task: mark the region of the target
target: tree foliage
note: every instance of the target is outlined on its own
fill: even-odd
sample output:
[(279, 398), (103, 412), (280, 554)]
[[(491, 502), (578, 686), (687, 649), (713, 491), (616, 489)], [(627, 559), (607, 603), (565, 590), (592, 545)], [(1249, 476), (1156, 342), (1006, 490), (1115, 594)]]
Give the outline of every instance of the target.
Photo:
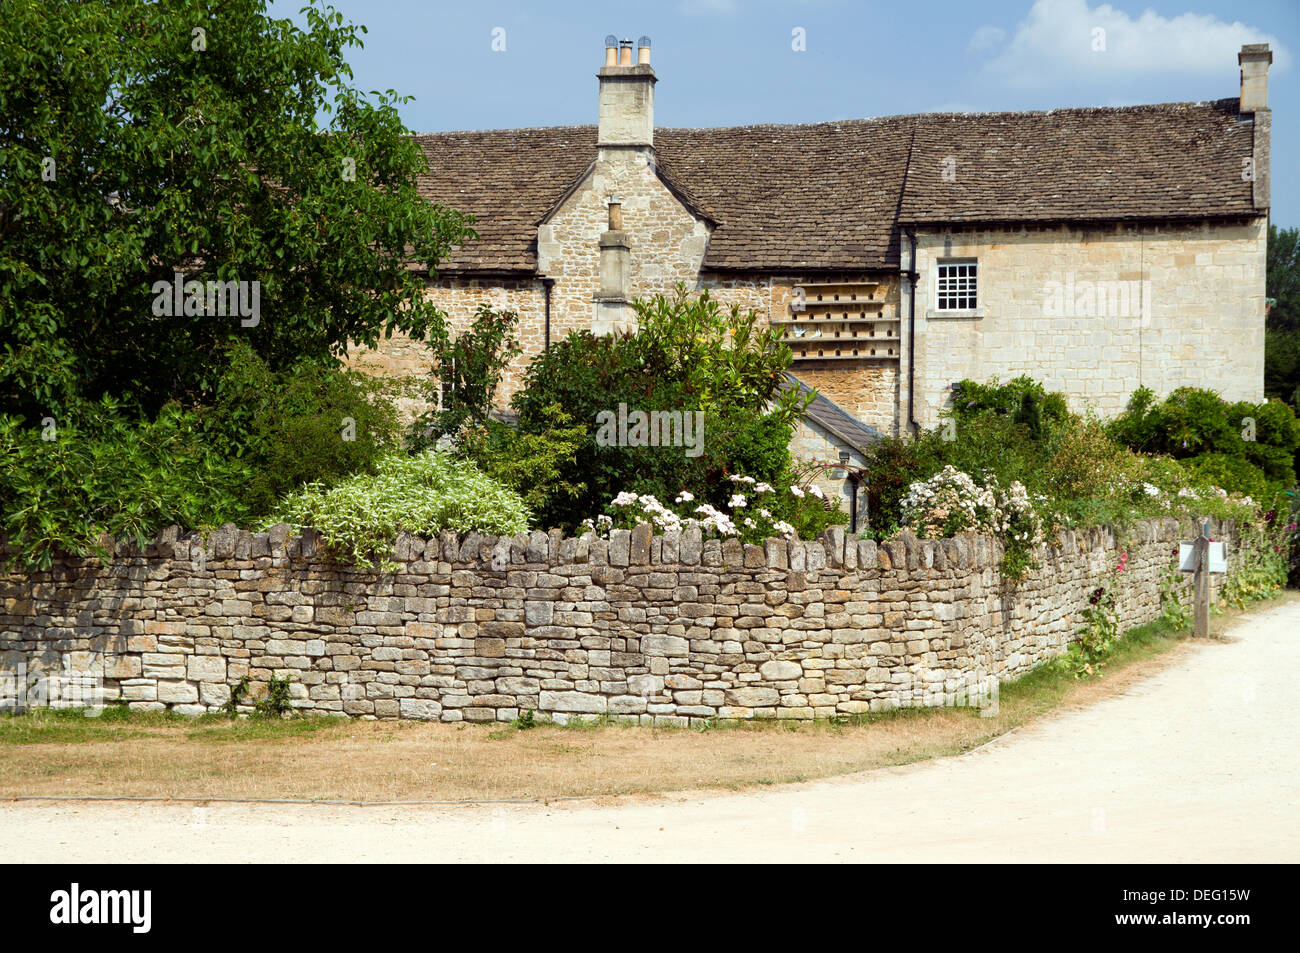
[(206, 429), (212, 446), (228, 456), (242, 458), (252, 469), (241, 496), (250, 513), (259, 517), (269, 512), (282, 496), (311, 481), (331, 485), (357, 472), (373, 472), (378, 460), (400, 447), (400, 430), (390, 382), (355, 371), (342, 370), (327, 362), (303, 360), (284, 370), (274, 371), (242, 341), (232, 344), (226, 371), (218, 382), (214, 402), (205, 415)]
[(1266, 325), (1265, 362), (1265, 392), (1267, 396), (1279, 398), (1300, 409), (1300, 228), (1281, 229), (1271, 224), (1269, 231), (1266, 272), (1266, 293), (1275, 302), (1269, 310)]
[(242, 492), (252, 473), (245, 461), (215, 452), (198, 416), (169, 403), (152, 419), (141, 421), (125, 418), (111, 397), (100, 403), (83, 406), (75, 418), (56, 425), (51, 417), (41, 429), (20, 426), (15, 418), (0, 415), (0, 535), (8, 537), (13, 557), (38, 568), (48, 568), (56, 552), (105, 553), (99, 538), (104, 534), (114, 538), (134, 537), (141, 545), (160, 527), (175, 523), (190, 529), (245, 519), (249, 514)]
[[(33, 420), (67, 414), (79, 400), (109, 395), (151, 417), (171, 398), (190, 402), (210, 393), (221, 375), (228, 342), (242, 338), (276, 371), (304, 359), (337, 357), (349, 339), (370, 345), (397, 328), (418, 337), (442, 334), (440, 314), (423, 296), (424, 281), (407, 262), (436, 263), (451, 246), (473, 236), (465, 217), (421, 199), (415, 184), (425, 158), (397, 115), (402, 98), (392, 92), (361, 94), (343, 56), (365, 32), (325, 5), (305, 9), (306, 28), (268, 16), (263, 0), (84, 3), (77, 0), (10, 0), (0, 18), (0, 316), (0, 411)], [(186, 281), (258, 282), (259, 315), (155, 314), (155, 283), (172, 282), (179, 271)]]
[[(1296, 483), (1294, 464), (1296, 450), (1300, 445), (1300, 425), (1291, 407), (1275, 399), (1262, 404), (1226, 401), (1210, 390), (1188, 387), (1178, 388), (1161, 402), (1148, 387), (1135, 390), (1124, 413), (1115, 418), (1108, 427), (1112, 435), (1124, 445), (1139, 452), (1167, 455), (1176, 459), (1188, 459), (1210, 454), (1234, 458), (1259, 471), (1265, 481), (1283, 492)], [(1245, 487), (1224, 486), (1229, 490)]]
[[(778, 329), (758, 326), (756, 312), (723, 307), (706, 292), (695, 297), (679, 287), (675, 294), (636, 302), (638, 329), (633, 333), (605, 337), (579, 331), (554, 344), (530, 364), (523, 388), (513, 398), (521, 432), (541, 432), (551, 425), (549, 408), (559, 405), (586, 433), (562, 479), (568, 491), (551, 495), (537, 509), (542, 524), (573, 528), (584, 519), (603, 512), (612, 499), (625, 490), (672, 502), (682, 490), (688, 490), (702, 503), (722, 505), (733, 489), (726, 475), (741, 473), (783, 489), (791, 481), (789, 445), (793, 425), (806, 402), (792, 389), (781, 388), (792, 357)], [(687, 454), (682, 446), (640, 446), (598, 442), (598, 414), (618, 414), (621, 405), (628, 411), (703, 413), (704, 429), (698, 455)]]

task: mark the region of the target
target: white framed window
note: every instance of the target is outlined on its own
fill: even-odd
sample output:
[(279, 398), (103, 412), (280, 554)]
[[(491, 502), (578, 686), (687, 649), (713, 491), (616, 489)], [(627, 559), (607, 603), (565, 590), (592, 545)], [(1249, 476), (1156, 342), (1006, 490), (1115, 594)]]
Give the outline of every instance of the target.
[(974, 311), (978, 308), (978, 262), (974, 259), (953, 259), (938, 261), (936, 265), (935, 292), (935, 310), (939, 312)]

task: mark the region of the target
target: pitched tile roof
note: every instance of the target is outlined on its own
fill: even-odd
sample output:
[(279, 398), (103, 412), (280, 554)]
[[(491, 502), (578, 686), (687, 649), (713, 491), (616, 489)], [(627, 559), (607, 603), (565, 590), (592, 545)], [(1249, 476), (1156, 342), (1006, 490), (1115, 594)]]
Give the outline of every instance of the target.
[[(1239, 120), (1237, 98), (1214, 102), (987, 114), (926, 116), (916, 126), (915, 143), (899, 218), (905, 222), (1074, 221), (1206, 217), (1254, 214), (1250, 182), (1242, 180), (1242, 159), (1252, 155), (1253, 122)], [(942, 172), (944, 160), (951, 155), (952, 182), (945, 182)]]
[(596, 155), (595, 126), (419, 134), (414, 137), (429, 159), (429, 173), (419, 179), (418, 190), (429, 200), (474, 216), (479, 239), (456, 251), (440, 265), (440, 270), (534, 271), (536, 267), (536, 228), (550, 207), (590, 165)]
[[(1242, 181), (1242, 159), (1252, 154), (1253, 123), (1238, 116), (1236, 98), (1216, 102), (978, 114), (929, 114), (811, 124), (655, 130), (656, 156), (661, 177), (688, 207), (715, 224), (704, 263), (705, 270), (854, 270), (897, 267), (900, 224), (1033, 223), (1254, 216), (1250, 181)], [(429, 199), (475, 215), (479, 240), (459, 250), (440, 266), (443, 271), (534, 271), (536, 227), (589, 168), (597, 153), (595, 125), (417, 135), (431, 167), (419, 187)], [(945, 160), (951, 157), (952, 180), (944, 181)]]
[(811, 393), (815, 395), (802, 415), (828, 432), (847, 446), (862, 453), (868, 453), (873, 445), (881, 440), (883, 436), (879, 430), (862, 422), (819, 392), (811, 388), (793, 375), (787, 372), (781, 386), (782, 390), (794, 389), (805, 395)]

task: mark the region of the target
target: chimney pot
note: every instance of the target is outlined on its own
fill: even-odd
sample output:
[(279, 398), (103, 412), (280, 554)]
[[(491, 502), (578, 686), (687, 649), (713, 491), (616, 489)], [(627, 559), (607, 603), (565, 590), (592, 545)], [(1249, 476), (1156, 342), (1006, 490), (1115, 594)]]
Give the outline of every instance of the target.
[(1237, 55), (1240, 67), (1241, 86), (1239, 111), (1245, 114), (1267, 109), (1268, 81), (1269, 66), (1274, 58), (1268, 44), (1245, 44)]
[(638, 40), (637, 61), (638, 65), (649, 65), (650, 61), (651, 38), (643, 34)]
[(606, 64), (597, 74), (599, 82), (598, 113), (598, 147), (633, 147), (637, 150), (653, 150), (653, 108), (655, 77), (653, 69), (648, 63), (649, 37), (641, 37), (640, 64), (633, 61), (633, 41), (629, 39), (618, 40), (612, 36), (606, 38)]

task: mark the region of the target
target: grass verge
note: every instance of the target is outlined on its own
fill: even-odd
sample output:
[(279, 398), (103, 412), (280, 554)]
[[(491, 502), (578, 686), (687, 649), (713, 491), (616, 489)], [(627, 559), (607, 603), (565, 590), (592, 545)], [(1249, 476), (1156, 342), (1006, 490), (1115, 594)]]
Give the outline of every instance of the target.
[[(595, 719), (560, 726), (540, 723), (526, 730), (507, 726), (357, 721), (328, 717), (231, 719), (221, 714), (195, 718), (108, 708), (96, 719), (71, 710), (0, 716), (0, 798), (24, 795), (249, 798), (302, 798), (328, 800), (457, 800), (615, 795), (709, 788), (731, 789), (815, 779), (964, 753), (1059, 708), (1085, 704), (1121, 691), (1191, 649), (1186, 631), (1174, 632), (1157, 622), (1126, 632), (1100, 676), (1079, 680), (1045, 667), (1001, 687), (997, 713), (988, 718), (971, 709), (906, 709), (809, 723), (779, 721), (715, 722), (691, 728), (641, 728)], [(1213, 617), (1211, 635), (1220, 635), (1244, 613), (1231, 609)], [(1300, 593), (1289, 591), (1260, 609), (1300, 600)]]

